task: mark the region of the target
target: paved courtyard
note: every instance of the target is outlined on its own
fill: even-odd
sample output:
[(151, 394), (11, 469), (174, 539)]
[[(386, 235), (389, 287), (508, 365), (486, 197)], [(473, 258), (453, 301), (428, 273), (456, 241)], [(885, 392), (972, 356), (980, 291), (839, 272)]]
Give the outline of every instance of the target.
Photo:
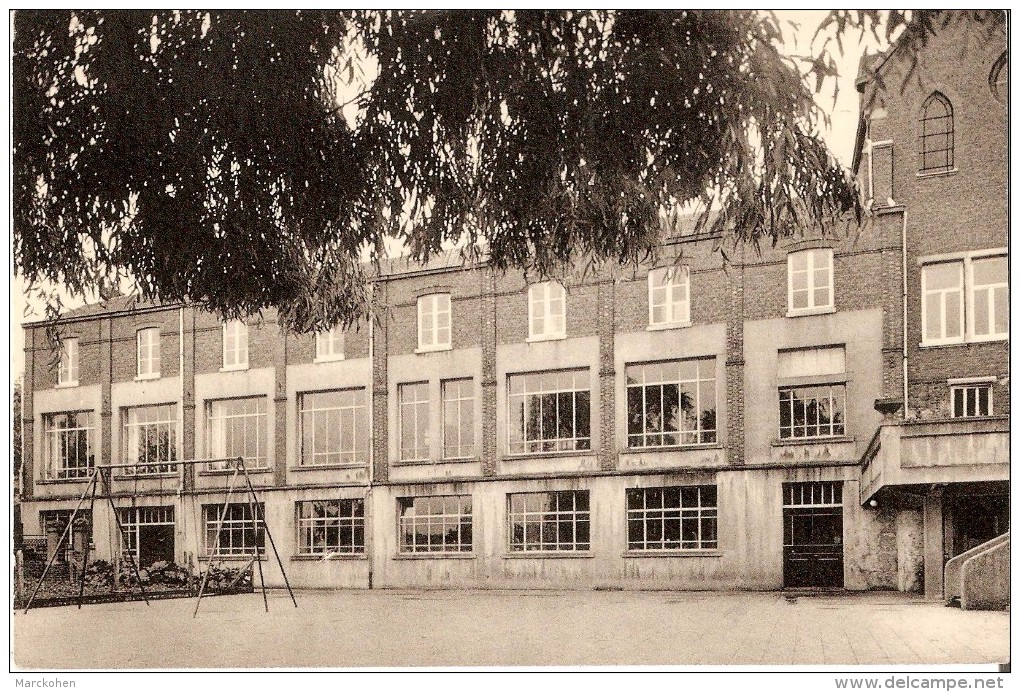
[(270, 613), (264, 613), (260, 594), (204, 599), (198, 617), (192, 620), (193, 600), (143, 602), (40, 609), (15, 614), (13, 626), (15, 663), (22, 668), (334, 667), (393, 666), (795, 664), (900, 664), (999, 663), (1009, 659), (1009, 613), (961, 611), (900, 594), (882, 593), (789, 597), (776, 593), (436, 591), (298, 592), (298, 610), (281, 591), (270, 594)]

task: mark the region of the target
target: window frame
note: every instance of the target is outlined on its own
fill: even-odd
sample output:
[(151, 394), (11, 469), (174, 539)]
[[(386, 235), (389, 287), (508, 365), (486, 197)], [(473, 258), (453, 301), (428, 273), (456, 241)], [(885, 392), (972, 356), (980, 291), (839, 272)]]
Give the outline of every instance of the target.
[[(966, 339), (966, 292), (967, 294), (965, 263), (960, 260), (952, 260), (944, 262), (930, 262), (921, 266), (921, 314), (922, 338), (921, 345), (928, 346), (964, 343)], [(934, 267), (943, 265), (948, 266), (956, 265), (959, 281), (958, 285), (959, 301), (959, 336), (946, 336), (946, 322), (945, 318), (947, 302), (946, 297), (955, 289), (933, 289), (932, 292), (938, 292), (940, 296), (940, 336), (933, 338), (929, 338), (929, 322), (931, 318), (928, 309), (928, 270)]]
[[(954, 380), (949, 383), (950, 394), (949, 401), (949, 414), (952, 419), (964, 419), (989, 417), (994, 415), (994, 391), (995, 377), (992, 378), (981, 378), (966, 380)], [(983, 412), (979, 410), (980, 397), (975, 404), (975, 413), (971, 415), (967, 414), (968, 391), (976, 395), (979, 390), (987, 390), (987, 410)], [(963, 398), (962, 405), (963, 413), (958, 415), (956, 411), (957, 394), (961, 394)]]
[[(649, 271), (647, 279), (648, 299), (648, 329), (661, 329), (691, 326), (691, 293), (690, 268), (686, 266), (655, 267)], [(684, 298), (681, 302), (672, 300), (674, 289), (682, 285), (684, 290)], [(658, 321), (654, 320), (655, 308), (662, 305), (664, 320)], [(663, 302), (657, 303), (655, 298), (658, 293), (665, 296)], [(653, 287), (653, 282), (661, 276), (661, 284)], [(679, 317), (676, 311), (680, 308)]]
[[(438, 292), (419, 296), (416, 301), (417, 311), (418, 339), (416, 353), (452, 350), (452, 302), (450, 292)], [(445, 332), (445, 341), (440, 341), (440, 335)], [(445, 324), (442, 323), (445, 316)]]
[[(590, 367), (568, 369), (507, 373), (506, 377), (507, 427), (507, 455), (512, 456), (538, 456), (553, 453), (591, 453), (593, 442), (592, 382)], [(548, 438), (542, 437), (528, 439), (528, 413), (532, 404), (530, 397), (539, 397), (541, 406), (541, 397), (556, 396), (557, 420), (560, 394), (571, 394), (572, 420), (572, 436)], [(573, 386), (569, 388), (546, 389), (541, 383), (537, 389), (528, 389), (528, 378), (536, 378), (541, 382), (542, 377), (562, 375), (571, 374)], [(578, 422), (584, 418), (578, 418), (578, 394), (588, 393), (588, 406), (587, 435), (578, 435)], [(521, 397), (525, 398), (523, 413), (523, 428), (519, 441), (513, 438), (515, 429), (513, 409), (516, 400)], [(576, 383), (578, 375), (583, 373), (587, 379), (587, 388), (579, 388)], [(521, 391), (515, 392), (514, 383), (518, 377), (524, 382)], [(573, 442), (573, 447), (561, 448), (563, 444)], [(539, 425), (540, 429), (545, 428), (540, 415)], [(551, 449), (544, 448), (547, 444), (552, 445)]]
[[(242, 397), (228, 397), (205, 400), (204, 434), (208, 459), (212, 459), (207, 466), (208, 471), (221, 471), (230, 469), (230, 463), (237, 457), (227, 455), (219, 456), (213, 451), (214, 421), (223, 421), (240, 418), (256, 418), (256, 457), (245, 456), (245, 465), (248, 470), (265, 470), (271, 468), (270, 452), (271, 448), (269, 431), (270, 421), (268, 410), (268, 398), (265, 394)], [(216, 405), (242, 401), (254, 401), (262, 404), (262, 410), (254, 413), (233, 414), (213, 417), (213, 409)], [(247, 441), (243, 445), (247, 450)]]
[(315, 333), (315, 353), (313, 363), (320, 363), (341, 361), (345, 359), (345, 333), (342, 327), (337, 326), (328, 330)]
[(60, 339), (57, 383), (57, 387), (74, 387), (79, 386), (79, 358), (80, 346), (79, 337), (73, 336)]
[[(121, 475), (143, 477), (147, 476), (176, 474), (178, 468), (177, 459), (177, 445), (179, 437), (178, 426), (179, 420), (175, 403), (149, 404), (121, 408), (121, 436), (120, 440), (121, 464), (135, 464), (130, 467), (125, 466), (120, 469)], [(167, 461), (144, 462), (132, 461), (129, 457), (130, 430), (135, 429), (141, 431), (151, 426), (155, 426), (158, 435), (163, 427), (167, 428), (170, 438), (169, 444), (170, 456)], [(158, 409), (166, 409), (166, 415), (154, 420), (148, 420), (141, 422), (130, 422), (131, 415), (145, 410), (154, 411)]]
[[(95, 441), (96, 426), (94, 410), (80, 410), (47, 412), (42, 414), (43, 443), (42, 447), (44, 464), (43, 469), (43, 480), (72, 481), (87, 480), (95, 468)], [(64, 458), (56, 459), (55, 455), (58, 450), (55, 444), (57, 438), (63, 434), (83, 432), (85, 436), (86, 447), (85, 454), (85, 465), (68, 466), (64, 463), (58, 465), (58, 461), (65, 462)], [(87, 420), (84, 425), (76, 421), (76, 425), (57, 428), (51, 425), (58, 416), (87, 415)], [(66, 443), (62, 445), (66, 453)]]
[[(529, 284), (528, 289), (528, 337), (527, 342), (533, 342), (566, 339), (566, 290), (562, 283), (555, 281), (545, 281), (539, 283)], [(542, 306), (542, 313), (543, 328), (541, 332), (536, 331), (536, 309), (538, 305)], [(561, 308), (559, 315), (554, 315), (550, 309), (551, 305), (558, 302)], [(556, 317), (556, 329), (546, 328), (550, 321), (550, 317)]]
[[(470, 555), (474, 550), (474, 502), (471, 494), (447, 494), (396, 498), (397, 555), (402, 556), (418, 556), (435, 557), (445, 555)], [(444, 532), (440, 543), (432, 544), (430, 530), (425, 535), (429, 537), (426, 543), (421, 544), (417, 542), (417, 527), (420, 519), (424, 519), (424, 525), (427, 530), (435, 526), (439, 527), (456, 526), (456, 540), (448, 543)], [(440, 513), (419, 514), (414, 504), (417, 500), (443, 501)], [(457, 512), (447, 511), (446, 500), (454, 500), (458, 503)], [(406, 540), (406, 530), (410, 524), (412, 531), (410, 544)], [(405, 514), (406, 509), (413, 509), (414, 513), (410, 515)], [(465, 540), (465, 526), (467, 526), (467, 539)], [(437, 545), (439, 549), (431, 550), (433, 545)], [(425, 549), (418, 549), (420, 544)]]
[[(369, 448), (368, 441), (371, 435), (368, 422), (368, 399), (366, 387), (352, 387), (336, 389), (308, 391), (297, 393), (297, 464), (303, 468), (353, 467), (363, 467), (369, 462)], [(314, 420), (317, 413), (323, 413), (327, 419), (326, 426), (331, 427), (330, 412), (339, 412), (338, 439), (341, 448), (337, 451), (316, 452)], [(308, 407), (309, 398), (328, 394), (351, 394), (356, 398), (360, 398), (360, 403), (348, 404), (342, 402), (340, 406)], [(354, 447), (349, 450), (343, 449), (343, 435), (345, 414), (349, 410), (353, 416), (351, 438)], [(312, 441), (313, 449), (310, 456), (312, 463), (306, 462), (307, 457), (305, 448), (306, 414), (312, 414)], [(339, 456), (342, 461), (314, 463), (315, 456)], [(351, 461), (344, 461), (346, 457), (351, 457)], [(359, 443), (365, 446), (359, 448)]]
[[(428, 462), (432, 460), (432, 442), (430, 431), (431, 386), (429, 381), (416, 381), (412, 382), (397, 383), (397, 458), (399, 462), (415, 463)], [(412, 456), (405, 456), (405, 448), (403, 444), (405, 425), (404, 414), (407, 407), (413, 407), (414, 417), (414, 443)], [(405, 395), (412, 387), (424, 391), (424, 400), (416, 396), (413, 401), (405, 401)], [(424, 419), (420, 414), (424, 410)], [(424, 450), (424, 456), (419, 455)]]
[[(1009, 340), (1009, 328), (1004, 332), (995, 332), (995, 289), (1004, 287), (1006, 295), (1006, 308), (1008, 316), (1009, 305), (1008, 256), (997, 254), (970, 255), (964, 260), (965, 274), (965, 284), (964, 288), (967, 314), (965, 318), (966, 329), (965, 334), (968, 341), (979, 342)], [(1001, 259), (1006, 263), (1006, 274), (1004, 280), (996, 283), (982, 284), (980, 288), (989, 290), (988, 311), (987, 317), (990, 330), (987, 334), (978, 334), (975, 330), (975, 319), (977, 314), (976, 301), (977, 288), (974, 277), (974, 265), (983, 261)]]
[[(123, 530), (118, 532), (118, 543), (121, 556), (132, 553), (136, 563), (140, 568), (140, 540), (141, 526), (167, 526), (176, 527), (176, 519), (173, 505), (152, 506), (122, 507), (117, 510), (120, 514), (120, 519)], [(143, 513), (149, 516), (142, 519)], [(161, 516), (157, 517), (157, 511)]]
[[(161, 335), (159, 327), (143, 327), (136, 330), (136, 380), (158, 379), (161, 375)], [(143, 344), (143, 335), (149, 336), (148, 343)], [(147, 368), (142, 366), (147, 363)]]
[[(1008, 318), (1009, 299), (1008, 252), (1006, 248), (992, 248), (978, 251), (921, 257), (917, 261), (920, 268), (921, 338), (918, 346), (922, 348), (1009, 340), (1009, 327), (1003, 332), (995, 332), (995, 289), (1005, 289), (1007, 313)], [(930, 317), (928, 310), (928, 270), (939, 265), (955, 265), (960, 279), (960, 327), (959, 336), (946, 337), (944, 318), (945, 300), (940, 301), (941, 336), (934, 338), (927, 337)], [(976, 334), (975, 329), (976, 302), (975, 298), (974, 263), (1002, 258), (1006, 264), (1005, 281), (982, 285), (981, 289), (989, 289), (988, 313), (990, 332), (986, 334)], [(948, 289), (934, 289), (944, 295)]]
[[(334, 498), (330, 499), (315, 499), (295, 501), (296, 556), (315, 556), (327, 559), (365, 556), (367, 543), (364, 498)], [(336, 505), (336, 514), (332, 516), (303, 516), (303, 510), (307, 507), (314, 513), (316, 503), (325, 506)], [(336, 533), (336, 545), (330, 545), (328, 531), (332, 528)], [(323, 532), (323, 539), (318, 546), (315, 539), (316, 528)], [(345, 530), (349, 532), (351, 541), (347, 542), (339, 540)], [(350, 512), (341, 511), (348, 502)]]
[[(224, 515), (223, 504), (203, 504), (203, 557), (207, 559), (227, 557), (244, 557), (257, 555), (261, 558), (266, 555), (265, 507), (263, 502), (257, 503), (257, 512), (251, 502), (230, 502)], [(216, 535), (210, 542), (210, 532), (217, 530), (219, 524), (218, 534), (222, 537), (224, 529), (232, 536), (240, 531), (241, 543), (236, 550), (232, 539), (229, 550), (224, 551), (221, 542), (218, 550), (213, 553)], [(233, 518), (232, 515), (236, 508), (240, 508), (241, 518)], [(253, 532), (253, 545), (248, 545), (248, 531)], [(223, 519), (222, 525), (220, 521), (221, 515)], [(250, 512), (251, 516), (245, 516)]]
[[(630, 488), (625, 489), (627, 551), (643, 554), (682, 552), (714, 552), (719, 550), (719, 517), (718, 486), (711, 484), (679, 485)], [(694, 547), (683, 545), (691, 542), (684, 539), (684, 533), (689, 519), (694, 519), (697, 536)], [(680, 539), (666, 539), (668, 522), (679, 524)], [(659, 540), (649, 540), (649, 520), (659, 522)], [(631, 531), (635, 523), (642, 527), (642, 541), (632, 541)], [(661, 499), (661, 506), (649, 506), (649, 494), (658, 491)], [(684, 495), (693, 490), (697, 492), (695, 504), (689, 506), (684, 503)], [(681, 502), (675, 506), (667, 506), (667, 491), (679, 496)], [(635, 493), (641, 493), (641, 507), (631, 506)], [(703, 490), (710, 487), (715, 501), (709, 504)], [(714, 538), (705, 538), (706, 526), (714, 526)], [(673, 541), (678, 545), (666, 545)]]
[[(955, 171), (955, 113), (952, 103), (943, 92), (935, 90), (927, 97), (921, 106), (919, 122), (918, 171), (918, 176), (938, 175)], [(946, 149), (929, 149), (929, 139), (944, 138)], [(945, 165), (933, 166), (927, 166), (928, 159), (944, 154), (946, 161)], [(944, 121), (948, 124), (944, 131), (935, 131), (929, 132), (929, 123)], [(929, 117), (929, 111), (934, 104), (938, 104), (943, 110), (943, 115)]]
[[(717, 445), (719, 438), (719, 395), (716, 374), (717, 365), (715, 356), (628, 363), (624, 365), (624, 390), (627, 421), (626, 430), (627, 449), (642, 450), (671, 449)], [(641, 389), (642, 403), (642, 429), (647, 426), (647, 399), (646, 388), (653, 387), (677, 386), (678, 414), (682, 414), (682, 386), (693, 384), (696, 389), (696, 408), (698, 412), (698, 423), (695, 430), (684, 430), (682, 426), (683, 416), (679, 415), (677, 431), (667, 431), (664, 424), (660, 432), (630, 433), (630, 391)], [(627, 370), (655, 365), (676, 365), (678, 373), (675, 379), (658, 382), (646, 382), (643, 378), (640, 383), (630, 384)], [(711, 429), (703, 428), (701, 418), (702, 385), (710, 382), (715, 406), (715, 427)], [(697, 369), (696, 379), (680, 379), (679, 370), (682, 363), (694, 363)], [(632, 438), (639, 437), (643, 440), (657, 435), (664, 441), (660, 444), (632, 444)], [(682, 442), (685, 434), (695, 434), (697, 442)], [(672, 435), (679, 441), (674, 444), (666, 444), (665, 440), (668, 435)], [(711, 377), (702, 377), (702, 367), (708, 368)], [(665, 418), (661, 410), (659, 414)]]
[[(475, 407), (476, 395), (473, 377), (445, 379), (441, 381), (441, 398), (442, 458), (448, 460), (470, 459), (476, 457), (476, 438)], [(455, 403), (457, 421), (455, 428), (457, 435), (457, 442), (454, 446), (449, 444), (447, 434), (449, 429), (447, 403)], [(448, 396), (448, 389), (449, 385), (458, 385), (457, 396), (453, 397)], [(464, 396), (460, 389), (466, 383), (470, 385), (470, 396)], [(468, 429), (465, 434), (465, 418), (468, 419)], [(451, 454), (450, 449), (455, 449), (455, 453)]]
[[(834, 254), (832, 248), (807, 248), (787, 253), (788, 302), (787, 309), (787, 317), (793, 317), (806, 315), (825, 314), (835, 312), (834, 279)], [(804, 307), (794, 307), (794, 270), (793, 266), (794, 257), (803, 256), (807, 258), (807, 269), (798, 271), (804, 271), (807, 275), (807, 284), (805, 289), (797, 289), (797, 293), (807, 290), (808, 305)], [(826, 285), (815, 285), (815, 272), (822, 268), (815, 264), (816, 254), (824, 254), (827, 259), (828, 276)], [(823, 288), (827, 288), (829, 300), (827, 305), (815, 305), (815, 292)]]
[[(513, 555), (534, 555), (538, 557), (551, 554), (590, 554), (592, 545), (591, 496), (590, 488), (558, 491), (517, 492), (506, 494), (507, 528), (507, 551)], [(556, 500), (552, 508), (533, 510), (528, 508), (527, 497), (546, 496), (546, 500)], [(565, 522), (571, 529), (572, 541), (561, 541), (559, 533)], [(529, 527), (538, 524), (538, 543), (528, 541)], [(571, 508), (561, 509), (560, 500), (567, 495), (571, 496)], [(514, 540), (515, 522), (523, 526), (520, 540)], [(579, 529), (582, 525), (586, 528), (587, 540), (579, 540)], [(586, 500), (587, 509), (578, 509), (578, 498), (583, 496)], [(555, 540), (545, 541), (546, 533), (550, 528), (555, 534)], [(516, 511), (514, 502), (519, 497), (524, 506)], [(532, 549), (529, 545), (538, 546)]]
[[(831, 381), (806, 383), (802, 384), (782, 384), (778, 387), (779, 403), (779, 440), (784, 443), (801, 441), (839, 439), (847, 436), (847, 409), (846, 380), (844, 374), (843, 378), (836, 378)], [(792, 393), (798, 390), (814, 390), (828, 387), (830, 410), (834, 410), (832, 402), (837, 400), (835, 393), (836, 388), (840, 388), (842, 392), (838, 398), (841, 404), (841, 411), (843, 420), (839, 424), (842, 430), (836, 431), (837, 424), (834, 420), (835, 415), (830, 415), (829, 420), (825, 425), (831, 431), (824, 434), (808, 435), (808, 431), (812, 426), (820, 430), (823, 426), (817, 414), (815, 424), (808, 423), (806, 417), (803, 426), (805, 435), (796, 435), (795, 432), (798, 428), (796, 421), (796, 402), (800, 401), (805, 409), (805, 416), (808, 399), (793, 398)], [(787, 402), (790, 407), (790, 426), (783, 425), (782, 408)], [(783, 396), (784, 392), (791, 392), (791, 397), (788, 401), (784, 401)], [(788, 426), (789, 434), (783, 434)]]
[[(223, 322), (222, 331), (222, 371), (245, 370), (249, 369), (248, 326), (244, 320), (237, 319)], [(228, 338), (234, 338), (234, 347), (228, 350)], [(233, 354), (233, 360), (228, 360), (228, 353)]]

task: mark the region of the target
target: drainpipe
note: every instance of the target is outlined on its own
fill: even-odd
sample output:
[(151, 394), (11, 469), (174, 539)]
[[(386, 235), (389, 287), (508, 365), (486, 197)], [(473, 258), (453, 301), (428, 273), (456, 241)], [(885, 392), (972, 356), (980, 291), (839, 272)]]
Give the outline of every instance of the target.
[[(179, 457), (183, 459), (185, 427), (185, 382), (184, 359), (184, 309), (183, 304), (179, 309), (179, 327), (178, 342), (180, 393), (179, 416), (179, 431), (177, 441), (180, 452)], [(179, 504), (182, 517), (187, 515), (188, 510), (184, 505), (184, 489), (186, 469), (183, 463), (180, 467), (178, 491)], [(186, 545), (187, 535), (181, 535), (180, 546)], [(184, 551), (183, 556), (187, 558), (187, 551)], [(182, 565), (184, 560), (182, 557)]]
[(903, 410), (904, 420), (908, 417), (909, 406), (908, 401), (908, 331), (907, 327), (908, 321), (908, 310), (907, 306), (908, 292), (907, 267), (907, 212), (905, 208), (902, 214), (901, 245), (902, 265), (902, 346), (903, 390)]
[[(368, 562), (368, 589), (373, 589), (373, 563), (374, 541), (371, 536), (374, 529), (375, 517), (369, 510), (371, 506), (372, 488), (374, 473), (374, 453), (376, 444), (374, 434), (374, 317), (370, 308), (368, 332), (369, 339), (368, 354), (370, 370), (370, 375), (367, 390), (367, 396), (369, 435), (369, 456), (367, 462), (368, 485), (366, 489), (365, 503), (368, 514), (368, 526), (370, 530), (366, 531), (366, 554)], [(370, 295), (374, 295), (374, 285), (370, 284), (369, 289)]]

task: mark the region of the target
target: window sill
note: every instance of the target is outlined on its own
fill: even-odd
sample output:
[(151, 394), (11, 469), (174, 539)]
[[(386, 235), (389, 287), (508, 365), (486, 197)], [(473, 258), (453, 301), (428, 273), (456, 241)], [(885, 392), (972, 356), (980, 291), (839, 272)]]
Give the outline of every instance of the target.
[[(198, 556), (198, 562), (206, 562), (215, 561), (245, 563), (252, 561), (253, 555), (249, 554), (239, 555), (236, 554), (232, 555), (226, 555), (216, 556), (202, 555)], [(259, 555), (258, 560), (260, 562), (267, 562), (267, 556), (264, 552)]]
[(246, 364), (242, 365), (226, 366), (220, 368), (218, 372), (232, 372), (247, 371), (250, 367)]
[(362, 463), (340, 464), (325, 464), (317, 465), (311, 464), (305, 465), (291, 466), (287, 468), (287, 472), (297, 472), (314, 471), (331, 470), (364, 469), (367, 467), (367, 463)]
[(452, 351), (452, 345), (442, 345), (444, 346), (424, 347), (419, 347), (415, 349), (414, 353), (420, 355), (424, 354), (441, 352)]
[(531, 459), (548, 458), (583, 457), (593, 457), (598, 456), (594, 450), (587, 449), (586, 450), (548, 451), (539, 452), (507, 454), (500, 458), (504, 461), (514, 461)]
[(954, 175), (960, 171), (956, 167), (949, 169), (925, 171), (918, 171), (915, 176), (920, 179), (929, 178), (947, 177)]
[(650, 324), (646, 327), (646, 331), (652, 332), (655, 331), (662, 331), (687, 328), (692, 326), (692, 322), (688, 320), (689, 321), (657, 324)]
[(823, 436), (825, 437), (801, 438), (787, 438), (775, 439), (770, 443), (774, 447), (828, 444), (847, 444), (855, 442), (855, 438), (851, 436)]
[(65, 478), (66, 479), (55, 478), (39, 479), (35, 482), (40, 485), (49, 485), (71, 483), (85, 483), (89, 481), (91, 476), (85, 476), (87, 477)]
[(480, 461), (480, 457), (459, 457), (455, 458), (444, 458), (436, 460), (396, 460), (391, 462), (391, 466), (431, 466), (445, 464), (459, 464), (476, 463)]
[(154, 373), (142, 375), (138, 375), (134, 377), (134, 381), (137, 382), (155, 380), (161, 379), (161, 374), (157, 372), (158, 373)]
[(834, 314), (837, 310), (832, 306), (827, 306), (825, 307), (798, 309), (789, 309), (785, 317), (792, 318), (815, 315)]
[(620, 454), (664, 453), (690, 451), (713, 450), (721, 450), (725, 448), (723, 444), (716, 442), (717, 443), (693, 444), (684, 445), (662, 446), (629, 447), (618, 450)]
[[(197, 472), (199, 476), (221, 476), (231, 474), (236, 470), (233, 468), (226, 469), (201, 469)], [(246, 467), (247, 472), (250, 474), (257, 474), (272, 473), (272, 467), (262, 467), (252, 468)]]
[(74, 388), (79, 387), (79, 383), (76, 379), (76, 381), (67, 382), (63, 383), (59, 383), (53, 386), (56, 389), (63, 389)]
[(180, 478), (180, 474), (177, 472), (167, 472), (165, 473), (137, 474), (118, 474), (113, 477), (113, 481), (130, 481), (152, 479)]
[(594, 554), (590, 550), (586, 551), (523, 551), (504, 553), (502, 559), (544, 559), (553, 558), (582, 559), (593, 558)]
[(473, 552), (465, 551), (463, 552), (445, 552), (423, 553), (399, 553), (392, 556), (393, 560), (419, 560), (442, 559), (458, 559), (462, 560), (475, 559), (476, 555)]
[(924, 342), (918, 343), (918, 348), (926, 350), (936, 349), (949, 347), (970, 346), (979, 344), (1009, 342), (1008, 334), (1003, 336), (974, 338), (943, 342)]
[(724, 554), (722, 550), (718, 549), (705, 549), (671, 550), (627, 550), (622, 553), (622, 557), (627, 558), (687, 558), (710, 557), (720, 557)]
[(313, 359), (313, 364), (331, 363), (345, 361), (345, 357), (344, 353), (339, 355), (324, 357), (317, 357)]
[(352, 560), (357, 561), (367, 561), (368, 557), (366, 553), (358, 553), (354, 554), (346, 553), (332, 553), (330, 554), (298, 554), (290, 556), (291, 561), (323, 562)]
[(529, 336), (526, 340), (526, 343), (535, 343), (565, 340), (567, 336), (564, 334), (560, 334), (556, 335)]

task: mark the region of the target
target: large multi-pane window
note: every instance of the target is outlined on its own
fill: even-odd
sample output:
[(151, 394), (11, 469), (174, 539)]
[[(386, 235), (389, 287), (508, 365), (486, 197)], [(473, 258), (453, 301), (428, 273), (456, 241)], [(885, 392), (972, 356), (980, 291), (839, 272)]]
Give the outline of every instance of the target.
[(429, 422), (429, 386), (427, 382), (400, 384), (398, 388), (399, 428), (398, 435), (401, 461), (417, 461), (430, 459)]
[(472, 550), (472, 500), (468, 495), (398, 498), (399, 528), (399, 553), (447, 553), (468, 552)]
[(123, 418), (122, 455), (122, 463), (135, 465), (122, 470), (128, 474), (149, 474), (172, 473), (175, 469), (173, 462), (177, 459), (176, 442), (177, 420), (175, 404), (142, 406), (124, 409)]
[(509, 517), (509, 547), (511, 551), (537, 552), (580, 551), (590, 550), (590, 506), (589, 491), (585, 490), (521, 493), (508, 494)]
[(779, 431), (781, 439), (831, 437), (845, 435), (846, 390), (845, 351), (844, 346), (799, 349), (780, 352), (778, 356), (779, 398)]
[(233, 320), (223, 323), (223, 369), (246, 369), (248, 365), (248, 329), (246, 323), (242, 320)]
[(710, 358), (627, 365), (626, 370), (628, 421), (628, 447), (689, 445), (715, 443), (717, 439), (715, 360)]
[(206, 402), (206, 432), (208, 456), (213, 459), (224, 460), (210, 464), (214, 468), (229, 468), (231, 460), (242, 457), (247, 468), (263, 468), (268, 466), (267, 446), (267, 402), (264, 396), (217, 400)]
[(954, 133), (953, 110), (951, 103), (943, 94), (934, 91), (922, 105), (920, 143), (919, 152), (920, 162), (919, 169), (921, 173), (934, 173), (952, 170), (954, 163)]
[(591, 448), (590, 417), (590, 375), (587, 369), (509, 375), (508, 379), (509, 431), (509, 453), (520, 454), (562, 451), (587, 450)]
[(700, 550), (717, 548), (717, 491), (715, 486), (705, 485), (630, 489), (626, 490), (627, 510), (628, 550)]
[(214, 556), (251, 555), (264, 553), (265, 535), (263, 519), (265, 510), (261, 502), (257, 506), (257, 510), (251, 503), (231, 503), (225, 507), (221, 504), (204, 506), (205, 538), (206, 554)]
[(689, 269), (685, 267), (669, 267), (651, 270), (648, 275), (649, 305), (649, 322), (650, 326), (682, 325), (690, 322), (690, 276)]
[(923, 345), (937, 345), (977, 341), (1008, 339), (1009, 330), (1008, 281), (1008, 265), (1006, 256), (1002, 254), (967, 256), (958, 260), (927, 263), (922, 268), (922, 321)]
[(466, 458), (474, 455), (475, 430), (474, 425), (474, 380), (468, 379), (447, 380), (442, 383), (443, 419), (443, 458)]
[(78, 411), (47, 414), (43, 417), (46, 466), (46, 477), (50, 479), (78, 479), (88, 477), (95, 465), (93, 446), (94, 416), (92, 411)]
[(158, 328), (145, 328), (138, 331), (136, 335), (137, 367), (137, 377), (142, 378), (155, 378), (160, 376), (160, 332)]
[(152, 560), (143, 558), (157, 557), (173, 559), (173, 544), (175, 527), (173, 506), (157, 506), (153, 507), (120, 508), (121, 534), (121, 553), (131, 553), (139, 566), (146, 567), (152, 564)]
[(992, 382), (974, 382), (951, 386), (951, 406), (952, 416), (957, 418), (987, 416), (992, 415), (993, 411), (992, 402)]
[(60, 353), (58, 371), (58, 384), (62, 386), (73, 386), (78, 384), (79, 346), (79, 339), (76, 337), (69, 337), (61, 340), (60, 345)]
[(366, 394), (364, 388), (320, 392), (301, 393), (299, 400), (299, 411), (301, 444), (300, 465), (337, 465), (366, 463), (368, 455), (368, 432)]
[(446, 293), (421, 296), (417, 300), (418, 316), (418, 350), (439, 350), (451, 348), (451, 308), (450, 295)]
[(315, 339), (316, 348), (315, 361), (320, 362), (340, 360), (344, 359), (344, 332), (342, 327), (338, 326), (326, 331), (317, 333)]
[(533, 340), (563, 338), (565, 334), (565, 288), (557, 282), (549, 281), (529, 286), (529, 338)]
[(364, 499), (353, 499), (302, 501), (297, 503), (297, 525), (299, 540), (299, 554), (310, 555), (344, 555), (363, 554), (365, 550), (365, 532)]
[(789, 253), (788, 258), (788, 311), (792, 314), (829, 309), (833, 307), (833, 255), (831, 249), (821, 248)]

